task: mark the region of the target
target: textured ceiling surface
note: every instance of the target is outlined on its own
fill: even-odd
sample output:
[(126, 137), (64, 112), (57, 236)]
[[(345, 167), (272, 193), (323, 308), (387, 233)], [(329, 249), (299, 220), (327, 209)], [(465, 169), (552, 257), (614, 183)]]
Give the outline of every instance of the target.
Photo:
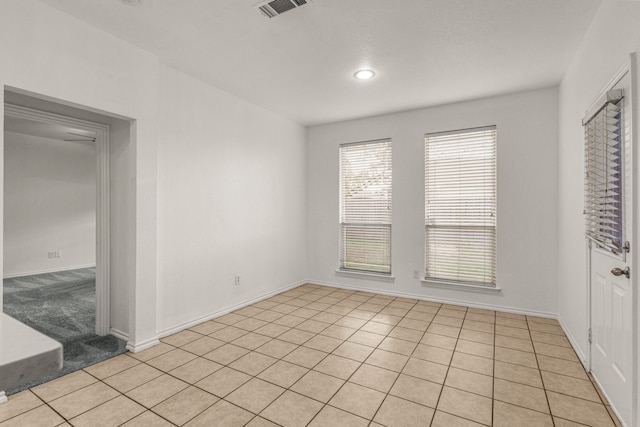
[[(311, 125), (557, 85), (602, 0), (319, 0), (271, 19), (262, 16), (250, 0), (143, 0), (138, 7), (127, 6), (116, 0), (41, 0), (41, 1), (158, 55), (163, 62), (237, 96), (306, 125)], [(375, 69), (377, 75), (372, 81), (357, 81), (352, 74), (362, 67)]]

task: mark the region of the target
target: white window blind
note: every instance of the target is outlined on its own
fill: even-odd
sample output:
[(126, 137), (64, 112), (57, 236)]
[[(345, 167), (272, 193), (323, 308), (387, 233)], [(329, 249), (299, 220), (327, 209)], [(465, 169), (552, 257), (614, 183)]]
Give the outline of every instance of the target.
[(340, 269), (389, 274), (391, 273), (391, 243), (392, 155), (390, 139), (360, 143), (344, 144), (340, 146)]
[(613, 103), (609, 103), (585, 123), (585, 231), (587, 236), (592, 239), (600, 246), (616, 254), (621, 254), (624, 243), (623, 229), (622, 178), (622, 168), (621, 107)]
[(495, 287), (496, 274), (496, 127), (481, 128), (425, 135), (425, 216), (426, 256), (425, 279)]

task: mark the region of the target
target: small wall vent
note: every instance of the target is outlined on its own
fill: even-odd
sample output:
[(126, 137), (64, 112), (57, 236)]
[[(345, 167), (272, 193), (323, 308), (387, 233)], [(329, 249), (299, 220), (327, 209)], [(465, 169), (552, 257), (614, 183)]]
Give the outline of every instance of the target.
[(272, 1), (262, 2), (255, 6), (268, 18), (272, 18), (288, 11), (304, 5), (311, 2), (311, 0), (274, 0)]

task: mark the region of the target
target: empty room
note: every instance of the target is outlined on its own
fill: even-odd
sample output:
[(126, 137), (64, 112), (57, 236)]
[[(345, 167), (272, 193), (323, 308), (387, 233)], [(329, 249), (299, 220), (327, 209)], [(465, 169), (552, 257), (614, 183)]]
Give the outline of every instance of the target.
[(213, 0), (4, 0), (0, 2), (0, 84), (2, 88), (0, 236), (2, 282), (0, 300), (0, 426), (126, 426), (438, 427), (447, 426), (640, 426), (639, 226), (640, 0)]

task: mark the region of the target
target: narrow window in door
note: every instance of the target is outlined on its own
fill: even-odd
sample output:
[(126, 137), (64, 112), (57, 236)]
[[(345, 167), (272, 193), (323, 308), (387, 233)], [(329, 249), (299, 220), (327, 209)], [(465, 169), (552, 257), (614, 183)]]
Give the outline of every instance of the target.
[(621, 131), (622, 107), (614, 103), (607, 103), (601, 110), (585, 123), (585, 234), (599, 246), (615, 254), (621, 254), (624, 246), (623, 207), (623, 191), (622, 168), (623, 148)]

